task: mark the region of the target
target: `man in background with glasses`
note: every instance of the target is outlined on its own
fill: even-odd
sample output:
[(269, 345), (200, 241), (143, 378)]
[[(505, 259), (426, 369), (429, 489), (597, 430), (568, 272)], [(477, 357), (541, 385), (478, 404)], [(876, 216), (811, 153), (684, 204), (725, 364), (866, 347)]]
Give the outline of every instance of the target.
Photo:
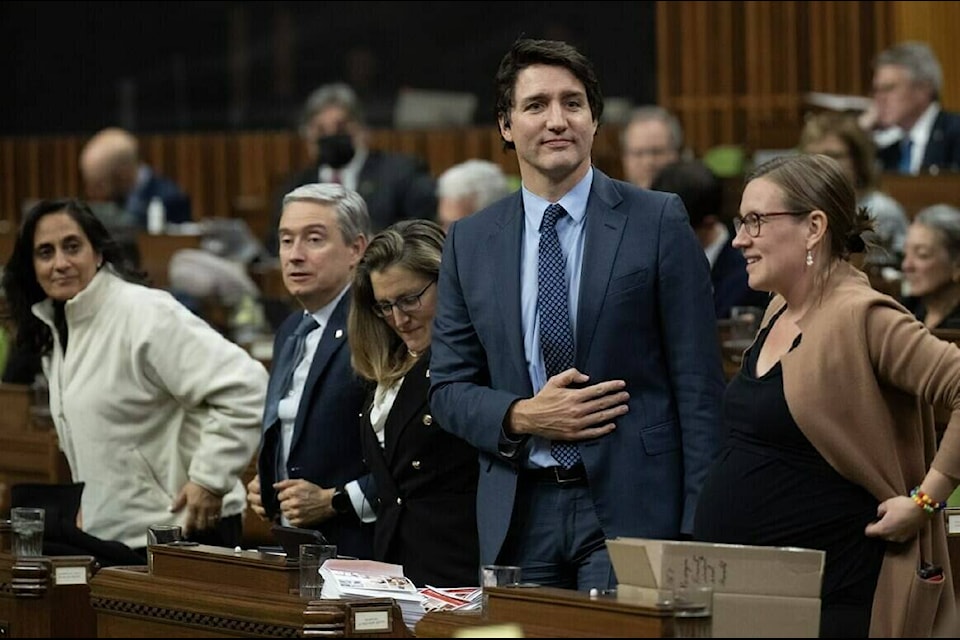
[(931, 48), (923, 42), (903, 42), (883, 51), (876, 57), (873, 79), (874, 102), (862, 124), (902, 133), (893, 143), (878, 139), (878, 158), (884, 171), (913, 175), (956, 171), (960, 171), (960, 114), (944, 111), (939, 103), (943, 80), (940, 63)]

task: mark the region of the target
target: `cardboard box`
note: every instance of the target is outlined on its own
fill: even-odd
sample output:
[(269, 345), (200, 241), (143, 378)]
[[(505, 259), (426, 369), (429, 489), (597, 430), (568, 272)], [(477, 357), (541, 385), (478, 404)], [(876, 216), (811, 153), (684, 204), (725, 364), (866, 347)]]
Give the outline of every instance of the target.
[(690, 584), (712, 585), (714, 589), (713, 637), (817, 637), (819, 632), (820, 594), (825, 553), (817, 550), (703, 543), (632, 538), (619, 538), (606, 542), (618, 580), (618, 597), (651, 605), (669, 599), (672, 588)]

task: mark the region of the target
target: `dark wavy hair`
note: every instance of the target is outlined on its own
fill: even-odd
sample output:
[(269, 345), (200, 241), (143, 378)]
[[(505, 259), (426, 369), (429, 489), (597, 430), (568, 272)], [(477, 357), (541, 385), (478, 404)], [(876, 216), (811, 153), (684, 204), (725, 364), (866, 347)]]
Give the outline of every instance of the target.
[(144, 274), (136, 270), (130, 263), (126, 254), (85, 202), (75, 199), (51, 199), (40, 201), (29, 210), (22, 221), (10, 258), (4, 268), (2, 283), (11, 317), (16, 327), (16, 338), (17, 344), (35, 353), (47, 354), (53, 346), (52, 334), (48, 326), (34, 316), (31, 309), (34, 304), (47, 298), (36, 276), (33, 257), (36, 227), (43, 217), (57, 213), (66, 213), (78, 224), (96, 252), (101, 255), (104, 264), (110, 264), (113, 271), (128, 281), (144, 283)]
[[(584, 86), (593, 119), (599, 123), (604, 109), (604, 101), (599, 81), (591, 61), (570, 44), (559, 41), (521, 38), (516, 40), (501, 62), (495, 77), (496, 104), (494, 112), (498, 123), (502, 117), (505, 124), (510, 125), (510, 112), (514, 106), (516, 81), (519, 74), (525, 68), (537, 64), (567, 68)], [(515, 143), (503, 140), (503, 149), (515, 149)]]

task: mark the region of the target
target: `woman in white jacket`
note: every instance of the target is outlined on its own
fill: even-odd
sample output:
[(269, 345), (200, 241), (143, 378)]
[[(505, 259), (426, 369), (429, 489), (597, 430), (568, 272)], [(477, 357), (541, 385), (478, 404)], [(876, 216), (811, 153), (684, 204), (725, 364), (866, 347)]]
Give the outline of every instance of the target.
[(101, 539), (119, 541), (133, 548), (144, 548), (147, 526), (154, 524), (182, 524), (187, 539), (230, 547), (240, 543), (245, 495), (240, 479), (257, 446), (267, 380), (264, 367), (163, 291), (142, 285), (138, 274), (125, 264), (119, 248), (87, 205), (77, 200), (41, 201), (26, 214), (2, 279), (21, 345), (40, 353), (50, 388), (50, 412), (75, 482), (85, 483), (80, 516), (83, 530)]

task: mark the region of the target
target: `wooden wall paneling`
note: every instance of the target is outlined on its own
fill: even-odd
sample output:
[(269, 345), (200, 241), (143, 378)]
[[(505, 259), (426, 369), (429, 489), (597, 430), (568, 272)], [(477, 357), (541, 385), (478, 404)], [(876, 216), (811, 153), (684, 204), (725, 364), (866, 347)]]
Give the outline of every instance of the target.
[(78, 166), (79, 149), (75, 138), (69, 137), (65, 138), (53, 138), (50, 158), (51, 164), (50, 171), (56, 193), (69, 197), (83, 197), (84, 193), (81, 184)]
[[(703, 50), (712, 40), (708, 34), (710, 29), (711, 7), (707, 5), (699, 5), (693, 19), (694, 35), (693, 42), (688, 41), (686, 47), (694, 47), (694, 55), (706, 61), (710, 59)], [(692, 82), (687, 91), (699, 96), (708, 95), (710, 89), (708, 77), (710, 70), (708, 63), (694, 66), (694, 72), (686, 79)], [(704, 103), (691, 114), (689, 122), (695, 134), (701, 139), (709, 139), (709, 104)]]
[[(838, 37), (838, 31), (836, 19), (835, 2), (809, 2), (810, 17), (809, 40), (811, 53), (816, 51), (821, 52), (833, 51), (843, 46), (843, 42)], [(810, 77), (821, 86), (823, 91), (836, 90), (837, 84), (834, 64), (831, 64), (833, 56), (819, 55), (809, 55)]]
[(235, 154), (228, 153), (228, 149), (231, 145), (231, 136), (225, 133), (211, 135), (207, 152), (207, 159), (213, 171), (212, 184), (215, 188), (217, 203), (217, 217), (229, 217), (233, 215), (235, 206), (234, 199), (239, 192), (240, 183), (237, 169), (233, 166), (235, 162)]
[(503, 140), (500, 134), (498, 126), (494, 125), (477, 131), (480, 138), (486, 134), (487, 146), (490, 150), (490, 155), (485, 157), (491, 160), (498, 163), (504, 172), (509, 175), (519, 175), (519, 171), (515, 151), (503, 148)]
[(893, 34), (894, 42), (909, 40), (919, 40), (927, 42), (935, 52), (943, 68), (943, 77), (942, 105), (949, 110), (960, 111), (960, 40), (956, 37), (960, 30), (960, 3), (954, 2), (920, 1), (890, 2), (893, 19)]
[(718, 144), (740, 144), (752, 148), (778, 148), (787, 139), (792, 146), (802, 120), (804, 94), (810, 90), (867, 95), (870, 84), (870, 63), (878, 50), (889, 44), (890, 2), (761, 2), (658, 2), (657, 9), (658, 102), (677, 113), (684, 125), (689, 146), (699, 154)]
[(425, 153), (422, 157), (427, 160), (432, 175), (436, 176), (446, 169), (466, 159), (463, 150), (462, 140), (464, 136), (459, 131), (444, 129), (440, 130), (424, 132), (424, 141)]
[[(711, 64), (709, 77), (714, 78), (716, 82), (714, 89), (719, 98), (711, 103), (712, 123), (710, 134), (702, 138), (703, 144), (699, 150), (700, 154), (715, 146), (736, 139), (736, 121), (732, 98), (735, 84), (734, 79), (735, 70), (740, 68), (724, 60), (725, 56), (715, 55), (709, 57)], [(742, 41), (735, 37), (732, 9), (734, 2), (718, 2), (714, 14), (714, 31), (719, 50), (728, 52), (730, 59), (742, 59)]]
[(27, 192), (31, 198), (37, 198), (43, 197), (43, 193), (41, 190), (41, 176), (43, 172), (40, 161), (41, 157), (40, 148), (41, 141), (37, 138), (28, 140), (25, 150), (26, 154), (26, 162), (28, 186)]
[(208, 183), (212, 176), (208, 174), (203, 179), (202, 158), (198, 155), (200, 150), (194, 148), (194, 136), (187, 134), (169, 136), (169, 152), (171, 160), (171, 169), (167, 170), (164, 176), (173, 180), (190, 196), (193, 219), (196, 220), (212, 214), (209, 208), (209, 200), (206, 192)]

